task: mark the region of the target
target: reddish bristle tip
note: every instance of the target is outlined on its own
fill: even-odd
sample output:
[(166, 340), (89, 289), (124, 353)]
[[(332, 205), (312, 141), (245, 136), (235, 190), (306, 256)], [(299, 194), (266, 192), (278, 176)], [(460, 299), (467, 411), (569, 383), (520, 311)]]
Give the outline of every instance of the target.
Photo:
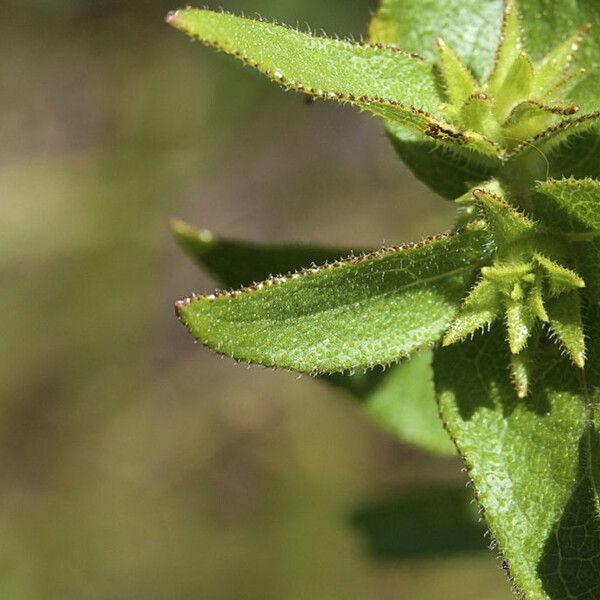
[(165, 22), (170, 25), (175, 25), (178, 15), (178, 11), (174, 10), (176, 11), (170, 11), (165, 17)]

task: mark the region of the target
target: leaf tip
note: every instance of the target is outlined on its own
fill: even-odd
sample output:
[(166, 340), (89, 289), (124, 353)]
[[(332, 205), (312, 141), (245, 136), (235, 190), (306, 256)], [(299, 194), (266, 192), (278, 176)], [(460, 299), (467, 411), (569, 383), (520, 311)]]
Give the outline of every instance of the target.
[(173, 27), (178, 28), (178, 24), (179, 10), (171, 10), (173, 11), (169, 11), (165, 17), (165, 23), (172, 26)]
[(584, 369), (585, 365), (585, 352), (581, 351), (573, 354), (572, 359), (575, 366), (581, 369)]
[(174, 304), (175, 314), (181, 319), (181, 315), (185, 308), (189, 305), (193, 298), (194, 297), (187, 297), (183, 298), (180, 298), (176, 300)]

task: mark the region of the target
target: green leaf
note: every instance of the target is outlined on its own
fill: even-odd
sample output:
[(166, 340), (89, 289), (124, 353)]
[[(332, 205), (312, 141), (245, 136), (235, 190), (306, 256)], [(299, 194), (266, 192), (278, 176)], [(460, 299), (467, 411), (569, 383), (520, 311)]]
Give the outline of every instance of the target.
[(594, 305), (584, 321), (589, 324), (590, 354), (585, 370), (574, 369), (553, 344), (541, 344), (535, 351), (536, 370), (540, 373), (526, 400), (517, 398), (507, 374), (508, 357), (501, 328), (468, 342), (436, 350), (434, 361), (435, 382), (442, 416), (463, 457), (488, 525), (517, 588), (529, 599), (598, 598), (600, 563), (600, 521), (598, 512), (600, 477), (600, 447), (597, 412), (600, 399), (600, 309)]
[(600, 233), (600, 181), (590, 179), (582, 180), (567, 179), (565, 180), (546, 180), (538, 183), (533, 198), (535, 215), (545, 227), (558, 232)]
[(450, 128), (433, 117), (438, 111), (442, 100), (432, 65), (428, 61), (395, 48), (325, 38), (304, 33), (276, 24), (237, 17), (229, 14), (191, 8), (171, 13), (167, 19), (169, 23), (194, 38), (236, 57), (285, 87), (318, 98), (353, 104), (380, 115), (418, 132), (425, 133), (432, 127)]
[(491, 138), (498, 136), (498, 125), (492, 110), (492, 101), (486, 94), (478, 93), (469, 97), (462, 106), (460, 112), (460, 117), (463, 123), (470, 128), (484, 132)]
[(574, 365), (582, 369), (585, 364), (586, 346), (582, 323), (580, 297), (576, 291), (547, 300), (547, 310), (552, 333), (556, 335), (561, 345), (571, 359)]
[(445, 86), (450, 101), (454, 106), (459, 106), (468, 98), (476, 92), (477, 87), (477, 83), (470, 71), (464, 66), (452, 48), (446, 44), (442, 38), (438, 38), (437, 43), (439, 62), (439, 66), (444, 80)]
[(578, 111), (577, 106), (565, 106), (547, 105), (534, 101), (524, 101), (515, 106), (510, 113), (502, 127), (502, 136), (508, 148), (513, 148), (518, 145), (518, 140), (521, 140), (533, 137), (541, 130), (547, 129), (556, 121), (559, 116), (572, 115)]
[(469, 286), (473, 270), (489, 259), (492, 245), (481, 223), (475, 222), (459, 234), (441, 236), (417, 245), (384, 249), (362, 257), (357, 257), (283, 277), (270, 279), (260, 284), (234, 292), (187, 298), (176, 303), (180, 318), (194, 336), (216, 351), (241, 360), (313, 373), (338, 371), (393, 362), (437, 341), (452, 319), (465, 289)]
[[(326, 375), (321, 378), (323, 382), (341, 387), (359, 400), (366, 413), (396, 436), (400, 441), (418, 446), (428, 451), (443, 455), (453, 455), (455, 450), (442, 426), (435, 403), (431, 365), (431, 352), (426, 350), (397, 365), (392, 366), (384, 372), (380, 370), (367, 371), (363, 373)], [(176, 240), (191, 258), (214, 275), (221, 285), (237, 287), (266, 279), (269, 273), (286, 273), (295, 271), (309, 264), (317, 264), (335, 260), (350, 253), (339, 249), (255, 244), (219, 238), (207, 230), (198, 230), (176, 219), (171, 224), (171, 229)]]
[[(556, 150), (566, 141), (573, 136), (595, 131), (600, 123), (600, 110), (573, 118), (565, 119), (518, 145), (511, 154), (509, 158), (516, 157), (521, 158), (526, 155), (544, 155)], [(551, 157), (555, 165), (560, 159), (560, 157)], [(576, 144), (574, 152), (580, 152), (580, 149)]]
[(498, 295), (496, 286), (489, 280), (481, 279), (471, 291), (462, 305), (458, 315), (445, 334), (443, 341), (444, 346), (456, 343), (477, 332), (486, 328), (501, 314), (503, 308)]
[(504, 199), (485, 189), (478, 188), (473, 193), (478, 203), (482, 208), (487, 223), (488, 223), (494, 239), (500, 248), (510, 248), (514, 243), (524, 236), (528, 235), (533, 230), (534, 225), (527, 217), (505, 201)]
[(508, 335), (508, 342), (511, 353), (516, 354), (520, 353), (526, 346), (535, 325), (535, 316), (528, 306), (520, 300), (508, 300), (506, 303), (506, 327)]
[(521, 52), (523, 46), (518, 11), (515, 0), (507, 0), (504, 10), (499, 42), (494, 62), (494, 66), (488, 82), (487, 87), (494, 96), (507, 96), (511, 97), (516, 90), (520, 89), (524, 82), (523, 78), (526, 74), (528, 94), (533, 76), (533, 69), (528, 57)]
[(425, 350), (391, 368), (389, 373), (378, 387), (363, 400), (362, 404), (367, 413), (386, 429), (397, 436), (402, 441), (416, 445), (437, 454), (454, 455), (455, 450), (440, 420), (434, 392), (433, 373), (431, 366), (432, 354), (431, 350)]
[(577, 273), (557, 263), (538, 253), (533, 256), (537, 263), (542, 267), (545, 272), (551, 297), (555, 296), (581, 288), (585, 287), (585, 282)]
[(194, 228), (179, 220), (172, 220), (171, 230), (177, 242), (188, 255), (199, 265), (203, 267), (216, 277), (220, 285), (231, 288), (235, 288), (261, 281), (271, 274), (278, 275), (296, 271), (309, 265), (316, 265), (346, 257), (353, 253), (350, 249), (332, 248), (298, 245), (265, 245), (220, 238), (208, 230), (201, 230)]
[(523, 399), (528, 396), (532, 380), (535, 367), (535, 358), (530, 346), (522, 350), (519, 354), (511, 354), (510, 359), (510, 368), (511, 378), (518, 398)]
[(590, 30), (589, 24), (585, 24), (578, 31), (547, 54), (537, 67), (532, 87), (532, 89), (536, 97), (543, 98), (548, 94), (554, 92), (565, 80), (565, 73), (575, 58), (577, 52), (581, 46)]

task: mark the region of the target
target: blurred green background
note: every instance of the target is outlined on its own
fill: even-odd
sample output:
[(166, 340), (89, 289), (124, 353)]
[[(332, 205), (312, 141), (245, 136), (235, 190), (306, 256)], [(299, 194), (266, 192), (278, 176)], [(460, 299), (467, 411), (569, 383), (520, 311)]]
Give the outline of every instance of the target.
[[(307, 105), (300, 97), (285, 93), (228, 58), (191, 43), (163, 23), (164, 13), (177, 6), (162, 0), (2, 0), (0, 26), (0, 278), (0, 598), (12, 599), (250, 599), (498, 599), (510, 597), (509, 587), (465, 499), (465, 476), (458, 460), (439, 459), (400, 445), (365, 419), (345, 393), (305, 377), (236, 365), (195, 346), (173, 315), (172, 300), (191, 291), (207, 291), (213, 284), (180, 253), (167, 230), (173, 215), (221, 234), (259, 241), (319, 242), (360, 248), (415, 239), (449, 226), (453, 210), (416, 181), (399, 163), (375, 119), (326, 104)], [(374, 5), (365, 0), (228, 0), (226, 8), (346, 35), (363, 33)]]

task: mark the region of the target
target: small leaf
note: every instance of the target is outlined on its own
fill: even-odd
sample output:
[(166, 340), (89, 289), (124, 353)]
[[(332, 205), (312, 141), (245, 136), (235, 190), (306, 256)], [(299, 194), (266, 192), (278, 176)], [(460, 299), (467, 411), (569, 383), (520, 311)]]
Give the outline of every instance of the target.
[(468, 98), (475, 93), (477, 87), (477, 83), (470, 71), (464, 66), (459, 58), (454, 51), (442, 38), (438, 38), (437, 45), (439, 60), (438, 62), (450, 101), (454, 106), (459, 106)]
[(472, 192), (478, 203), (482, 208), (485, 216), (485, 219), (489, 226), (495, 241), (500, 248), (510, 247), (515, 241), (532, 231), (534, 224), (528, 218), (504, 200), (487, 190), (479, 188)]
[(438, 454), (447, 455), (455, 455), (455, 450), (440, 420), (434, 394), (433, 374), (431, 366), (432, 354), (430, 350), (425, 350), (391, 368), (389, 374), (375, 390), (364, 399), (362, 406), (370, 416), (399, 439)]
[(581, 277), (573, 271), (557, 263), (538, 253), (534, 255), (536, 261), (545, 271), (550, 293), (553, 297), (575, 289), (585, 287), (585, 283)]
[(549, 319), (545, 306), (543, 294), (543, 288), (541, 278), (537, 276), (527, 299), (528, 307), (532, 314), (543, 322), (547, 322)]
[(172, 233), (180, 246), (196, 263), (205, 268), (216, 277), (220, 285), (232, 288), (248, 285), (263, 280), (271, 274), (278, 274), (292, 272), (312, 264), (316, 265), (346, 257), (353, 253), (349, 249), (319, 247), (299, 245), (267, 245), (220, 238), (209, 231), (196, 229), (179, 220), (174, 220), (171, 224)]
[(518, 354), (511, 354), (510, 359), (510, 368), (511, 378), (518, 398), (523, 399), (527, 397), (532, 386), (533, 374), (535, 366), (535, 354), (532, 350), (533, 342), (529, 347), (525, 348)]
[(544, 98), (550, 91), (556, 91), (557, 86), (564, 82), (566, 71), (573, 61), (577, 52), (584, 41), (591, 28), (588, 23), (580, 28), (580, 30), (574, 34), (547, 54), (541, 62), (536, 67), (532, 88), (533, 95), (539, 98)]
[(469, 294), (461, 307), (458, 315), (449, 328), (443, 339), (443, 345), (446, 346), (461, 341), (470, 335), (489, 326), (501, 313), (503, 308), (495, 285), (488, 280), (482, 278)]
[(508, 299), (505, 306), (506, 312), (506, 325), (508, 336), (508, 341), (511, 353), (517, 354), (523, 350), (526, 346), (535, 324), (535, 316), (527, 305), (520, 299), (516, 300)]
[(237, 359), (313, 373), (338, 371), (393, 362), (437, 341), (451, 321), (476, 267), (488, 260), (492, 249), (487, 233), (480, 223), (473, 223), (469, 228), (456, 235), (442, 236), (418, 245), (391, 248), (292, 275), (270, 279), (260, 284), (233, 293), (219, 293), (205, 297), (193, 297), (177, 302), (176, 307), (181, 319), (193, 335), (215, 350)]
[(460, 118), (462, 123), (469, 129), (482, 132), (491, 139), (495, 139), (498, 135), (498, 125), (493, 113), (492, 107), (493, 105), (492, 101), (486, 94), (478, 93), (467, 98), (460, 110)]
[(493, 96), (496, 100), (494, 106), (494, 114), (499, 122), (504, 122), (516, 105), (529, 97), (533, 78), (533, 65), (530, 58), (526, 54), (522, 53), (517, 56), (507, 75), (506, 79), (501, 88)]
[(515, 0), (507, 0), (504, 11), (503, 19), (500, 37), (493, 70), (488, 83), (488, 88), (494, 97), (504, 94), (504, 89), (506, 85), (512, 86), (513, 84), (509, 76), (514, 67), (523, 57), (522, 48), (521, 30), (520, 26), (518, 8)]
[(551, 331), (555, 334), (573, 362), (578, 368), (583, 368), (585, 364), (585, 337), (583, 331), (580, 298), (578, 292), (571, 292), (548, 300), (547, 307)]
[(545, 105), (538, 102), (529, 100), (520, 103), (513, 108), (502, 127), (502, 136), (505, 141), (506, 146), (511, 149), (515, 147), (524, 139), (530, 138), (534, 136), (539, 132), (548, 128), (561, 116), (572, 115), (578, 112), (578, 107), (574, 105), (567, 106)]
[(588, 233), (600, 232), (600, 181), (590, 179), (582, 180), (566, 179), (568, 180), (549, 180), (537, 183), (536, 192), (533, 198), (535, 215), (545, 227), (560, 232), (569, 232)]
[[(375, 45), (318, 37), (275, 24), (242, 18), (227, 14), (192, 8), (173, 12), (167, 18), (168, 23), (196, 39), (236, 57), (284, 87), (318, 98), (352, 104), (444, 143), (468, 144), (469, 140), (437, 116), (442, 99), (439, 93), (433, 66), (426, 60), (391, 46)], [(474, 137), (475, 144), (480, 138)]]

